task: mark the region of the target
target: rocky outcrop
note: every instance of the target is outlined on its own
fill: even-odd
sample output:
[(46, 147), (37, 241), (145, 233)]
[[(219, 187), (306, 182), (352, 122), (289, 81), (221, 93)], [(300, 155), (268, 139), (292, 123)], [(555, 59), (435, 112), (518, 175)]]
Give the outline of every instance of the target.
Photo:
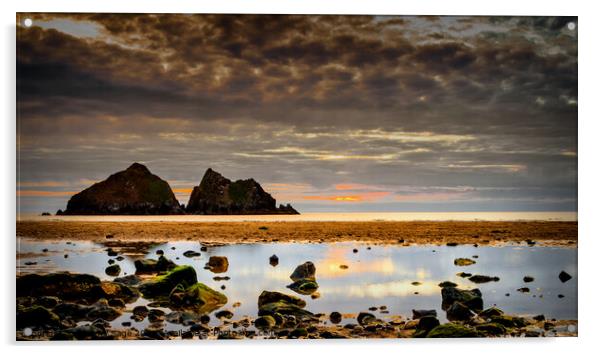
[(209, 168), (203, 177), (199, 186), (194, 187), (186, 208), (187, 213), (194, 214), (207, 214), (211, 215), (222, 214), (297, 214), (299, 213), (289, 204), (276, 207), (276, 201), (269, 193), (265, 192), (259, 183), (252, 179), (240, 180), (233, 182), (210, 168)]
[(142, 164), (135, 163), (125, 170), (114, 174), (105, 180), (95, 184), (79, 193), (72, 196), (67, 205), (67, 209), (61, 213), (64, 215), (147, 215), (170, 214), (182, 214), (183, 210), (167, 182), (152, 173)]

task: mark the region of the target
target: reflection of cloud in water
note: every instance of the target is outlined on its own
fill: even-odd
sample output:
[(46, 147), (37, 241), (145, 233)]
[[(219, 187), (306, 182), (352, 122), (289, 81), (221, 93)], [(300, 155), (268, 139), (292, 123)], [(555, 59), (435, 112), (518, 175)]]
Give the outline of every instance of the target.
[(437, 282), (431, 281), (424, 282), (419, 286), (415, 286), (411, 285), (411, 281), (394, 281), (390, 282), (377, 283), (358, 285), (349, 285), (338, 287), (321, 287), (319, 292), (323, 295), (336, 295), (348, 297), (368, 298), (380, 298), (392, 296), (407, 296), (414, 295), (414, 292), (418, 291), (421, 295), (435, 295), (440, 293), (440, 289)]

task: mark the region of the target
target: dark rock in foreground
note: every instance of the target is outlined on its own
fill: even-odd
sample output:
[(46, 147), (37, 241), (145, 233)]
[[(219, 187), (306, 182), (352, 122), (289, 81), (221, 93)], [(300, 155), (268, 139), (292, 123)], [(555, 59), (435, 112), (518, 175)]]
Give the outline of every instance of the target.
[(206, 172), (202, 179), (201, 183), (193, 189), (188, 203), (186, 207), (186, 211), (191, 214), (203, 214), (207, 215), (226, 214), (299, 214), (290, 204), (277, 206), (276, 208), (276, 201), (269, 193), (265, 192), (259, 183), (252, 179), (238, 180), (233, 182), (210, 168)]
[(135, 163), (125, 170), (114, 174), (105, 180), (95, 184), (79, 193), (72, 196), (67, 205), (67, 209), (60, 214), (64, 215), (148, 215), (171, 214), (182, 214), (183, 211), (168, 183), (152, 173), (143, 164)]

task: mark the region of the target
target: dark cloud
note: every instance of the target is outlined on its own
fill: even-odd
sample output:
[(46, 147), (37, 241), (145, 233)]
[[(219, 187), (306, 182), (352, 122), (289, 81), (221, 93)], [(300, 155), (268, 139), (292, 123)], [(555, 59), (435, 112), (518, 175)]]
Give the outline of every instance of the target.
[(544, 200), (566, 200), (568, 190), (576, 193), (577, 65), (577, 31), (567, 29), (567, 24), (578, 20), (572, 17), (447, 17), (226, 15), (64, 14), (19, 14), (35, 19), (33, 28), (17, 27), (17, 86), (22, 180), (66, 178), (65, 174), (79, 178), (101, 178), (133, 160), (143, 160), (170, 179), (194, 182), (203, 171), (189, 172), (189, 166), (215, 166), (238, 178), (250, 174), (271, 182), (308, 183), (319, 189), (343, 182), (383, 184), (392, 192), (405, 185), (497, 187), (493, 193), (512, 186), (524, 186), (535, 206), (546, 209)]

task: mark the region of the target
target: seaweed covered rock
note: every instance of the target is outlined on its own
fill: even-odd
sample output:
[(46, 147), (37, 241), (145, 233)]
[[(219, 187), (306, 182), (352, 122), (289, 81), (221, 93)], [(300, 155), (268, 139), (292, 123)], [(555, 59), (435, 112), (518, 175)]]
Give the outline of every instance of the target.
[(293, 283), (287, 286), (287, 287), (296, 292), (303, 295), (309, 295), (315, 293), (319, 287), (316, 281), (315, 276), (316, 269), (314, 263), (308, 261), (296, 267), (290, 277)]
[(135, 163), (125, 170), (111, 175), (105, 180), (95, 184), (71, 197), (62, 215), (149, 215), (182, 214), (183, 211), (168, 183), (152, 173), (143, 164)]
[(477, 331), (473, 329), (459, 324), (451, 323), (447, 323), (438, 326), (434, 328), (427, 334), (426, 338), (459, 338), (480, 337)]
[(475, 328), (478, 332), (482, 333), (487, 336), (497, 336), (506, 334), (507, 330), (504, 326), (498, 323), (483, 323), (485, 324), (480, 324), (475, 326)]
[(144, 296), (148, 298), (167, 297), (177, 285), (181, 285), (186, 288), (197, 283), (197, 277), (196, 272), (192, 266), (177, 266), (166, 274), (157, 276), (140, 284), (139, 289)]
[(295, 282), (286, 286), (289, 288), (299, 294), (304, 295), (310, 295), (316, 292), (319, 286), (318, 285), (314, 280), (302, 279)]
[(263, 291), (258, 298), (258, 316), (271, 316), (275, 319), (277, 323), (281, 322), (283, 320), (278, 321), (284, 316), (289, 315), (298, 318), (313, 318), (315, 314), (303, 309), (306, 305), (305, 301), (294, 296), (284, 294), (279, 292)]
[(186, 212), (194, 214), (298, 214), (298, 212), (290, 205), (276, 207), (276, 201), (271, 195), (264, 191), (260, 184), (253, 179), (239, 180), (233, 182), (210, 168), (204, 174), (199, 186), (194, 187), (188, 203), (186, 207)]
[(169, 295), (169, 308), (192, 310), (198, 313), (208, 313), (225, 305), (228, 300), (226, 296), (202, 283), (197, 283), (187, 287), (182, 284), (178, 284), (171, 292)]
[(296, 305), (302, 308), (306, 306), (306, 302), (298, 297), (273, 291), (269, 291), (263, 290), (258, 299), (258, 308), (266, 304), (275, 302), (282, 301)]

